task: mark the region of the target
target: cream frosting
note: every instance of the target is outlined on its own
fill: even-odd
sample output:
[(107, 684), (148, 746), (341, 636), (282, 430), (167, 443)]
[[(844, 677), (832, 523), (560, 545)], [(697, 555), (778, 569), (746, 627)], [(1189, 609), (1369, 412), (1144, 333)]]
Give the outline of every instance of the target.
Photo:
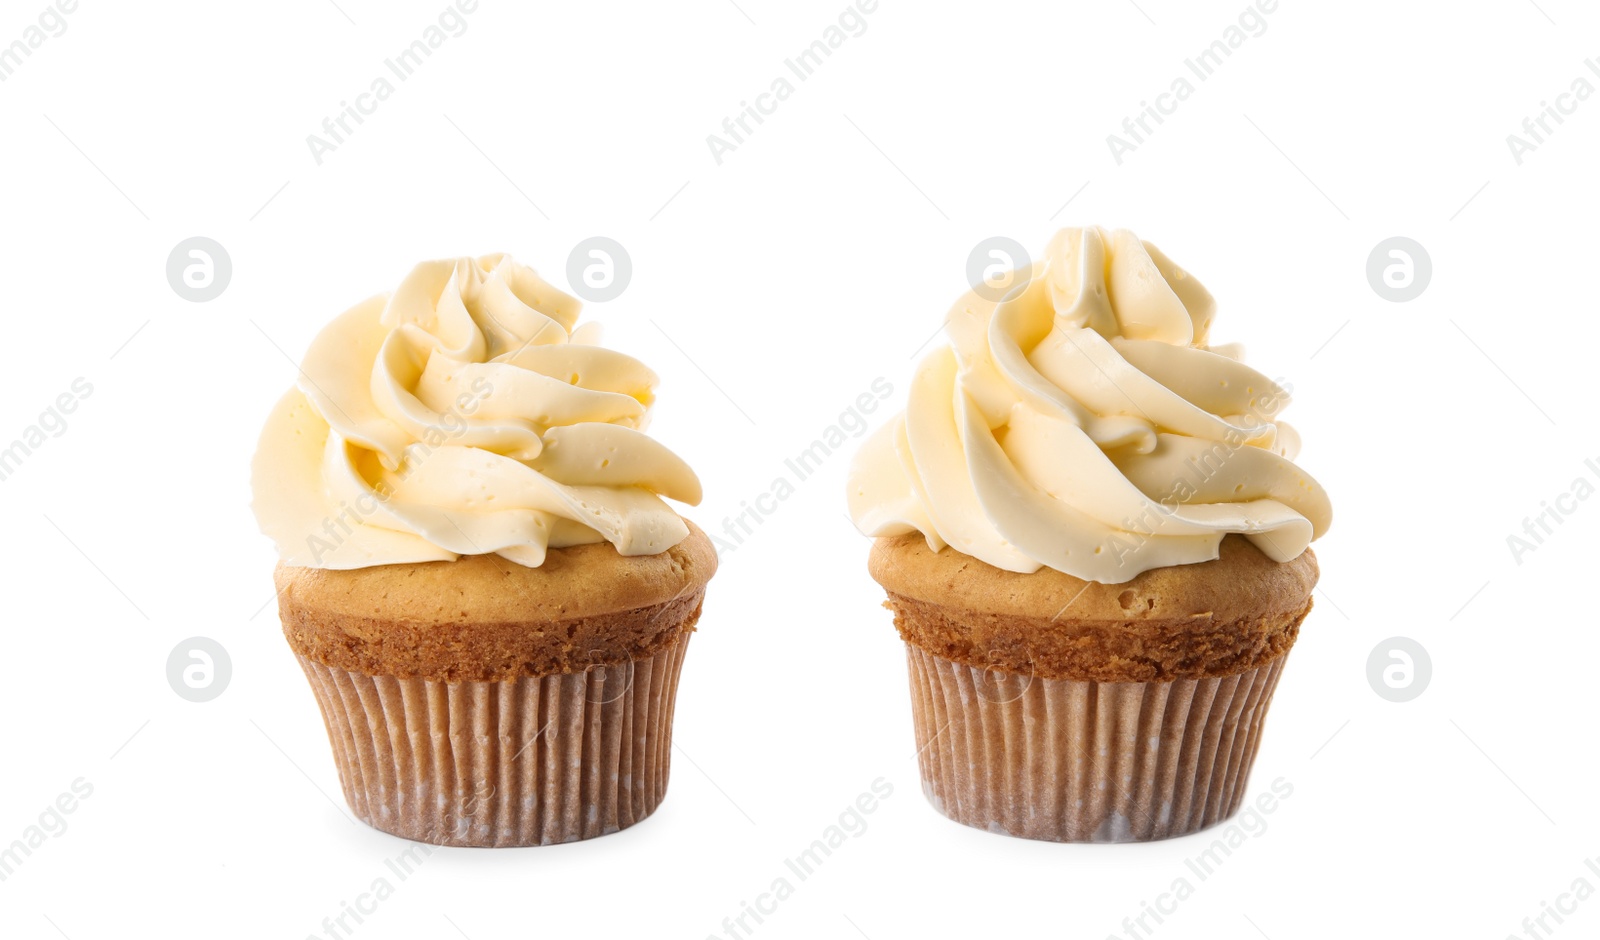
[(702, 495), (698, 478), (685, 462), (645, 433), (658, 377), (638, 360), (597, 345), (594, 324), (575, 325), (582, 304), (504, 254), (420, 263), (391, 295), (374, 296), (342, 313), (315, 338), (301, 365), (298, 385), (280, 400), (266, 423), (252, 467), (253, 509), (287, 565), (339, 569), (442, 560), (491, 552), (529, 568), (542, 565), (547, 549), (609, 540), (623, 556), (661, 553), (688, 536), (687, 525), (661, 497), (697, 505)]
[(1004, 298), (987, 301), (977, 288), (958, 299), (945, 322), (950, 345), (933, 351), (918, 366), (906, 410), (876, 431), (857, 453), (848, 478), (849, 513), (859, 530), (872, 537), (922, 532), (933, 551), (948, 545), (998, 568), (1025, 573), (1047, 566), (1085, 580), (1120, 584), (1151, 568), (1214, 560), (1224, 534), (1241, 533), (1277, 562), (1295, 558), (1331, 524), (1331, 505), (1324, 489), (1294, 463), (1300, 438), (1278, 415), (1289, 402), (1289, 388), (1240, 363), (1238, 348), (1208, 344), (1215, 303), (1207, 289), (1153, 246), (1125, 230), (1064, 229), (1051, 240), (1043, 260), (1006, 276)]

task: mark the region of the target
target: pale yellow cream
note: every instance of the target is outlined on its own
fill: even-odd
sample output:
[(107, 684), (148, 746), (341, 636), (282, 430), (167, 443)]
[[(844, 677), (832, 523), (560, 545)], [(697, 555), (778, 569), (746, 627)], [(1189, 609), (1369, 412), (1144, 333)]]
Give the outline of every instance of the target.
[(1238, 350), (1208, 345), (1215, 303), (1205, 288), (1154, 247), (1126, 230), (1064, 229), (1051, 241), (1043, 261), (1008, 276), (1012, 289), (997, 303), (971, 291), (958, 300), (945, 323), (951, 344), (930, 354), (917, 369), (906, 410), (875, 433), (856, 456), (848, 481), (850, 516), (869, 537), (921, 532), (935, 551), (947, 545), (1006, 571), (1031, 572), (1046, 566), (1086, 580), (1119, 584), (1150, 568), (1214, 560), (1223, 535), (1240, 532), (1278, 562), (1295, 558), (1330, 525), (1332, 508), (1322, 487), (1294, 463), (1300, 439), (1278, 415), (1289, 402), (1289, 389), (1238, 362)]
[(687, 526), (662, 496), (695, 505), (701, 498), (700, 480), (682, 460), (644, 433), (658, 378), (634, 358), (592, 344), (593, 324), (575, 327), (581, 304), (505, 254), (420, 263), (392, 294), (375, 296), (340, 315), (314, 340), (302, 364), (297, 386), (277, 404), (261, 436), (253, 467), (254, 511), (286, 564), (337, 569), (454, 559), (460, 555), (495, 553), (526, 567), (542, 565), (547, 549), (609, 540), (622, 555), (657, 554), (687, 537)]

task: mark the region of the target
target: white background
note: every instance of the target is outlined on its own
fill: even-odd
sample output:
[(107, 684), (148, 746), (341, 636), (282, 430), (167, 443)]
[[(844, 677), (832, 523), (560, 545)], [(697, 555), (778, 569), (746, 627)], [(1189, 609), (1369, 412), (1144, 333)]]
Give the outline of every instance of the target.
[[(722, 562), (684, 671), (669, 799), (641, 826), (591, 842), (543, 849), (437, 851), (356, 930), (357, 937), (714, 936), (879, 776), (895, 789), (855, 836), (754, 931), (756, 937), (1105, 936), (1185, 875), (1195, 887), (1155, 937), (1505, 937), (1568, 889), (1600, 847), (1593, 790), (1593, 567), (1600, 501), (1587, 501), (1520, 564), (1506, 542), (1600, 457), (1593, 412), (1595, 159), (1600, 103), (1586, 101), (1519, 166), (1505, 139), (1600, 57), (1600, 13), (1576, 0), (1317, 4), (1288, 0), (1120, 166), (1105, 141), (1237, 18), (1244, 0), (881, 5), (835, 54), (719, 166), (705, 141), (838, 17), (844, 1), (534, 4), (490, 0), (320, 166), (305, 140), (437, 17), (445, 2), (86, 3), (0, 86), (4, 319), (0, 447), (19, 435), (79, 376), (94, 392), (0, 488), (6, 597), (0, 843), (10, 843), (80, 776), (94, 792), (0, 887), (4, 937), (307, 937), (369, 888), (406, 844), (349, 820), (316, 706), (266, 604), (274, 555), (248, 510), (248, 463), (260, 425), (318, 327), (425, 258), (507, 250), (561, 284), (572, 245), (600, 233), (628, 247), (635, 278), (620, 298), (584, 313), (665, 377), (652, 431), (697, 467), (709, 496), (688, 515), (716, 531), (881, 375), (902, 404), (915, 356), (964, 285), (967, 252), (1000, 233), (1039, 251), (1060, 224), (1130, 226), (1201, 278), (1221, 302), (1216, 339), (1246, 341), (1251, 364), (1294, 385), (1303, 465), (1333, 493), (1337, 522), (1316, 548), (1324, 578), (1274, 705), (1250, 792), (1284, 777), (1294, 793), (1212, 877), (1200, 882), (1184, 865), (1211, 837), (1135, 846), (1068, 846), (1011, 840), (950, 823), (927, 806), (917, 783), (902, 649), (843, 508), (841, 452)], [(231, 651), (232, 683), (215, 702), (190, 704), (167, 687), (165, 660), (176, 643), (201, 634)], [(209, 304), (180, 300), (164, 277), (167, 253), (193, 234), (217, 239), (232, 255), (232, 283)], [(1364, 274), (1373, 245), (1394, 234), (1418, 239), (1433, 258), (1432, 284), (1409, 304), (1380, 300)], [(1431, 651), (1434, 680), (1415, 702), (1391, 704), (1367, 686), (1368, 652), (1398, 634)], [(0, 44), (21, 37), (45, 0), (0, 3)], [(1600, 901), (1585, 901), (1556, 934), (1600, 932)]]

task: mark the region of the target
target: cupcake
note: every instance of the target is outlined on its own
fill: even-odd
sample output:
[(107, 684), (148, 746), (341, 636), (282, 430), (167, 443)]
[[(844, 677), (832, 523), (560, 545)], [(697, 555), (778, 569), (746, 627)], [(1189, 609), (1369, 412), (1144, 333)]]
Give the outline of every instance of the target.
[(958, 300), (945, 321), (950, 341), (918, 366), (906, 410), (873, 434), (855, 457), (847, 483), (851, 518), (874, 542), (868, 569), (884, 589), (907, 655), (923, 791), (938, 811), (962, 824), (1026, 838), (1075, 842), (1146, 841), (1188, 834), (1227, 819), (1240, 807), (1271, 699), (1311, 602), (1319, 570), (1308, 544), (1326, 530), (1332, 514), (1326, 491), (1294, 463), (1300, 439), (1278, 416), (1289, 401), (1289, 388), (1240, 363), (1240, 350), (1209, 341), (1215, 303), (1206, 289), (1152, 245), (1124, 230), (1064, 229), (1049, 243), (1044, 260), (1010, 273), (998, 292), (978, 287)]
[(595, 344), (593, 325), (576, 326), (580, 303), (503, 254), (419, 264), (392, 294), (375, 296), (340, 315), (313, 341), (292, 389), (269, 416), (253, 463), (253, 509), (281, 556), (275, 575), (283, 630), (320, 706), (345, 796), (355, 815), (378, 830), (441, 845), (520, 846), (574, 841), (614, 832), (649, 816), (666, 793), (677, 677), (717, 560), (707, 536), (662, 500), (699, 503), (700, 481), (682, 460), (645, 434), (658, 377), (637, 360)]

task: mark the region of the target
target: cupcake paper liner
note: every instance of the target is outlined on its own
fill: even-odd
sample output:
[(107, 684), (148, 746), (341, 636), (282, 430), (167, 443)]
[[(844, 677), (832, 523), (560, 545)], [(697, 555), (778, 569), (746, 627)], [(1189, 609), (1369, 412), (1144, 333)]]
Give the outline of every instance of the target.
[(1287, 655), (1243, 673), (1219, 678), (1120, 683), (1035, 678), (956, 663), (907, 644), (918, 759), (924, 792), (937, 811), (968, 826), (1030, 839), (1070, 842), (1131, 842), (1163, 839), (1193, 833), (1231, 817), (1241, 806), (1268, 707)]
[(450, 682), (365, 675), (298, 657), (321, 708), (347, 802), (358, 818), (375, 828), (408, 839), (440, 845), (492, 847), (542, 845), (580, 840), (615, 832), (641, 821), (657, 808), (668, 786), (674, 696), (689, 637), (687, 632), (654, 656), (577, 673), (499, 681)]

